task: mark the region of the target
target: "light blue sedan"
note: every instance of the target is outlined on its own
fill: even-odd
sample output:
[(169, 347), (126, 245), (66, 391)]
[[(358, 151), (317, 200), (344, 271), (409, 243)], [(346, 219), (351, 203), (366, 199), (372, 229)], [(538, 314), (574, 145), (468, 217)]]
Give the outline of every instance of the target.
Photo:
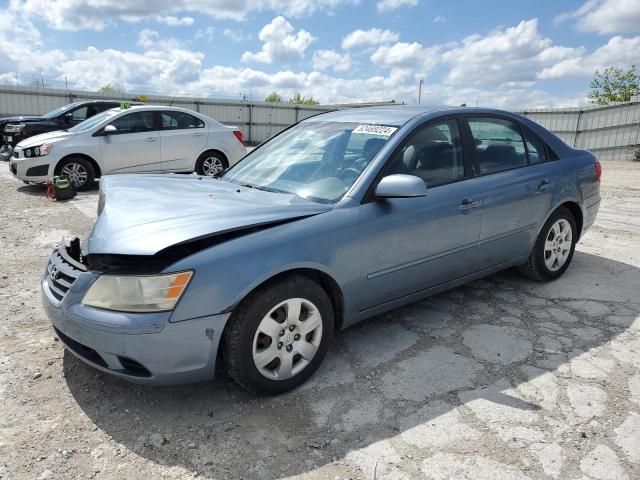
[(98, 220), (82, 249), (77, 239), (54, 250), (42, 279), (43, 302), (57, 335), (72, 353), (98, 369), (138, 383), (165, 384), (209, 380), (223, 367), (240, 385), (254, 392), (283, 393), (305, 381), (320, 365), (336, 332), (364, 319), (509, 267), (517, 267), (526, 275), (542, 282), (556, 279), (568, 269), (576, 243), (593, 223), (600, 203), (600, 164), (590, 152), (572, 149), (548, 131), (520, 115), (489, 109), (392, 106), (338, 111), (305, 119), (260, 146), (218, 178), (187, 176), (139, 175), (108, 176), (101, 179)]

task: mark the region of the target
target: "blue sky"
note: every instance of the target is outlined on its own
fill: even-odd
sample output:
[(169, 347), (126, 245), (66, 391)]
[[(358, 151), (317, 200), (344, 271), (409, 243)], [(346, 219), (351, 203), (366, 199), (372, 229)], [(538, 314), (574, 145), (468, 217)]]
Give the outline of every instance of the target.
[(0, 82), (29, 84), (37, 75), (53, 86), (63, 85), (65, 76), (71, 87), (91, 90), (107, 84), (132, 92), (214, 96), (237, 98), (247, 94), (258, 101), (273, 89), (286, 97), (296, 92), (314, 96), (323, 103), (389, 100), (416, 102), (418, 80), (424, 79), (423, 101), (437, 103), (476, 103), (501, 107), (563, 106), (583, 104), (594, 69), (640, 64), (640, 0), (513, 1), (357, 0), (159, 0), (141, 2), (132, 0), (22, 0), (4, 0), (0, 9)]

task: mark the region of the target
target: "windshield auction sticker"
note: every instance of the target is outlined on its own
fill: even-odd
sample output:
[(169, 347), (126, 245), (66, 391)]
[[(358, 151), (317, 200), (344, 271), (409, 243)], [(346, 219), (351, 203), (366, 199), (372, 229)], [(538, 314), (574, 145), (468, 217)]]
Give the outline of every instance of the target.
[(395, 127), (380, 125), (363, 124), (357, 126), (353, 131), (353, 133), (360, 133), (380, 136), (387, 137), (391, 136), (397, 129), (397, 127)]

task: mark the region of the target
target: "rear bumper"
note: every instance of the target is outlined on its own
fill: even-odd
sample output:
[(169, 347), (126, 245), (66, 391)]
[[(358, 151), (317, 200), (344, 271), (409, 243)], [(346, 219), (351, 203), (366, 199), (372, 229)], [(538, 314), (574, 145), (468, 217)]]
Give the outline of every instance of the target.
[(90, 273), (82, 274), (60, 302), (51, 292), (47, 281), (48, 272), (44, 273), (41, 284), (43, 305), (57, 335), (69, 351), (81, 360), (97, 369), (135, 383), (154, 385), (170, 385), (211, 380), (214, 376), (219, 342), (229, 314), (207, 316), (174, 323), (168, 321), (172, 312), (163, 312), (156, 314), (131, 314), (106, 311), (85, 306), (81, 302), (84, 293), (96, 276)]

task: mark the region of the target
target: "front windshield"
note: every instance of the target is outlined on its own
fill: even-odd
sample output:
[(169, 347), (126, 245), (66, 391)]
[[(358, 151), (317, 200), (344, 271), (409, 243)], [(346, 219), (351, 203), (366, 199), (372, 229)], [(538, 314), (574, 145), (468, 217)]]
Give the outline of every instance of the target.
[(43, 115), (43, 117), (48, 119), (53, 118), (58, 116), (67, 110), (68, 110), (77, 105), (78, 104), (67, 104)]
[(66, 130), (73, 133), (79, 133), (87, 131), (93, 128), (98, 125), (102, 122), (107, 118), (114, 116), (118, 112), (114, 112), (107, 110), (91, 117), (81, 122), (73, 127)]
[(310, 200), (327, 203), (338, 201), (352, 185), (398, 127), (391, 126), (338, 122), (305, 121), (284, 132), (261, 146), (238, 163), (223, 176), (224, 180), (256, 188), (285, 193), (292, 193)]

